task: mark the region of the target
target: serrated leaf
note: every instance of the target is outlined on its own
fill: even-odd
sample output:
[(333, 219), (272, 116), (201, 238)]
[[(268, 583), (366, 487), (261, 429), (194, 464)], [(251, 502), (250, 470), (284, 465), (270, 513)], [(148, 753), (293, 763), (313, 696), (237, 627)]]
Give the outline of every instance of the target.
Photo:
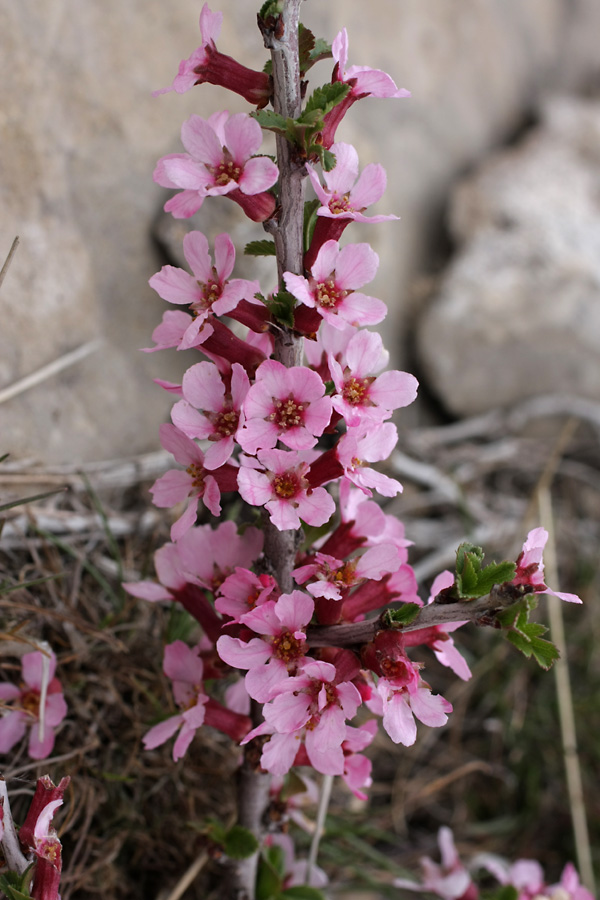
[(313, 123), (315, 114), (318, 114), (318, 118), (322, 118), (336, 106), (345, 99), (351, 88), (351, 86), (342, 82), (333, 82), (324, 85), (315, 89), (308, 100), (304, 109), (297, 121), (300, 123)]
[(251, 831), (240, 825), (234, 825), (226, 833), (224, 844), (224, 850), (227, 856), (236, 860), (248, 858), (258, 850), (259, 846), (257, 839)]
[(385, 618), (391, 623), (404, 625), (412, 623), (417, 617), (421, 611), (422, 607), (416, 603), (407, 602), (402, 604), (399, 608), (385, 610)]
[(288, 122), (286, 118), (272, 110), (263, 109), (254, 111), (250, 113), (251, 117), (255, 119), (262, 128), (268, 130), (272, 131), (278, 134), (287, 135), (288, 129)]
[(244, 249), (244, 254), (254, 256), (276, 256), (276, 250), (274, 241), (267, 239), (260, 240), (257, 240), (247, 243)]
[(269, 299), (265, 300), (265, 304), (274, 318), (281, 323), (290, 328), (294, 327), (294, 310), (296, 303), (296, 298), (290, 293), (286, 291), (280, 291)]
[(478, 569), (476, 568), (479, 564), (478, 558), (467, 553), (462, 554), (462, 564), (460, 568), (457, 560), (456, 577), (455, 582), (460, 599), (465, 599), (474, 598), (477, 594)]
[(332, 58), (332, 47), (325, 39), (317, 38), (315, 41), (314, 46), (310, 53), (311, 66), (317, 62), (327, 58)]
[(489, 593), (495, 585), (499, 585), (508, 582), (512, 582), (515, 576), (516, 568), (515, 563), (508, 561), (504, 561), (500, 563), (494, 562), (488, 565), (479, 573), (477, 582), (478, 596), (484, 596)]
[(310, 144), (307, 149), (307, 157), (317, 157), (324, 171), (328, 172), (333, 170), (336, 165), (336, 157), (331, 151), (325, 148), (320, 144)]
[(305, 885), (299, 885), (288, 888), (281, 892), (279, 896), (282, 898), (289, 898), (289, 900), (325, 900), (325, 896), (321, 890)]
[(0, 876), (0, 889), (9, 900), (30, 900), (31, 896), (29, 889), (33, 875), (34, 868), (32, 863), (22, 874), (13, 871), (9, 871)]

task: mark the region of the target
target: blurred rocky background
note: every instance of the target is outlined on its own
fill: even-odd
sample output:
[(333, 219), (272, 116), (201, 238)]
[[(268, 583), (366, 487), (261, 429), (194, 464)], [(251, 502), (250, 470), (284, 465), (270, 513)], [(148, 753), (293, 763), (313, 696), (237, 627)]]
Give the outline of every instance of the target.
[[(600, 4), (595, 0), (386, 0), (307, 0), (304, 22), (330, 41), (344, 24), (350, 36), (350, 63), (382, 67), (413, 94), (409, 101), (365, 101), (354, 106), (337, 136), (358, 146), (362, 164), (380, 160), (388, 171), (389, 187), (378, 211), (399, 213), (401, 222), (353, 231), (351, 240), (370, 240), (382, 257), (375, 290), (391, 307), (386, 341), (401, 366), (416, 367), (424, 385), (450, 415), (464, 416), (540, 393), (565, 392), (593, 398), (599, 389), (600, 109), (593, 97), (599, 73)], [(0, 0), (0, 34), (2, 82), (0, 184), (0, 257), (4, 259), (16, 234), (22, 240), (0, 292), (0, 453), (47, 463), (108, 459), (157, 448), (157, 425), (166, 418), (171, 401), (151, 380), (158, 376), (175, 380), (189, 363), (172, 353), (144, 356), (137, 349), (148, 345), (165, 306), (146, 283), (167, 259), (174, 232), (160, 217), (165, 194), (151, 179), (157, 157), (180, 149), (179, 124), (193, 112), (206, 116), (218, 108), (245, 109), (243, 101), (207, 84), (186, 94), (152, 98), (150, 91), (170, 84), (180, 61), (198, 45), (199, 0), (82, 3), (77, 0), (48, 0), (40, 4)], [(265, 62), (252, 3), (225, 0), (212, 4), (226, 13), (219, 48), (258, 68)], [(193, 224), (213, 234), (225, 228), (246, 235), (233, 204), (207, 203)], [(80, 360), (23, 391), (8, 390), (22, 379), (83, 346)], [(329, 79), (331, 64), (322, 62), (312, 81)]]

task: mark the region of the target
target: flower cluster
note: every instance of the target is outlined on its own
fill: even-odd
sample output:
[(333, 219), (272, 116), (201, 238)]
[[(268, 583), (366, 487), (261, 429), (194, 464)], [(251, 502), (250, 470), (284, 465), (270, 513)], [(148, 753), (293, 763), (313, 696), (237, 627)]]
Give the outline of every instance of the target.
[[(176, 734), (173, 756), (182, 757), (198, 727), (208, 724), (255, 748), (263, 769), (281, 777), (298, 765), (310, 765), (320, 773), (342, 776), (358, 797), (370, 782), (370, 764), (363, 752), (375, 735), (376, 719), (365, 720), (364, 711), (380, 718), (391, 740), (410, 746), (417, 740), (417, 721), (434, 728), (445, 725), (452, 706), (429, 687), (414, 648), (426, 648), (463, 680), (470, 677), (469, 667), (454, 644), (450, 633), (463, 622), (404, 630), (379, 626), (360, 649), (335, 642), (332, 626), (352, 626), (389, 607), (421, 606), (402, 523), (381, 508), (374, 496), (395, 497), (403, 485), (377, 467), (391, 455), (399, 437), (392, 416), (415, 400), (418, 383), (410, 373), (386, 369), (388, 354), (378, 333), (369, 329), (385, 320), (387, 304), (367, 291), (380, 262), (369, 243), (339, 242), (355, 221), (371, 227), (396, 218), (370, 211), (386, 190), (386, 173), (377, 162), (360, 167), (357, 149), (335, 137), (346, 113), (362, 97), (399, 98), (408, 96), (385, 72), (348, 64), (348, 38), (344, 29), (329, 48), (335, 64), (329, 81), (313, 95), (325, 98), (320, 123), (313, 99), (309, 117), (285, 124), (295, 164), (316, 196), (307, 206), (302, 261), (293, 271), (280, 260), (278, 283), (267, 291), (256, 281), (233, 277), (236, 251), (227, 233), (214, 238), (214, 264), (207, 236), (192, 230), (183, 241), (189, 271), (168, 265), (149, 280), (160, 297), (178, 308), (166, 312), (150, 349), (195, 349), (207, 358), (190, 366), (180, 385), (162, 384), (177, 397), (169, 423), (161, 427), (161, 443), (179, 465), (162, 476), (150, 489), (158, 507), (179, 507), (168, 544), (155, 554), (158, 581), (125, 585), (131, 593), (152, 602), (180, 602), (201, 624), (204, 636), (193, 650), (179, 640), (166, 647), (164, 665), (179, 711), (153, 726), (143, 740), (150, 750)], [(232, 115), (222, 110), (205, 119), (195, 114), (181, 128), (184, 151), (159, 159), (154, 178), (161, 186), (179, 190), (164, 206), (176, 217), (191, 217), (209, 197), (229, 197), (253, 220), (277, 235), (285, 196), (279, 165), (262, 152), (262, 128), (283, 131), (276, 112)], [(223, 85), (263, 111), (277, 89), (269, 73), (250, 71), (215, 49), (222, 18), (204, 5), (200, 19), (202, 45), (182, 63), (170, 89), (180, 93), (205, 82)], [(227, 521), (216, 526), (197, 523), (222, 514), (223, 495), (236, 493), (246, 503), (240, 518), (248, 523), (261, 519), (270, 535), (308, 527), (318, 529), (316, 540), (291, 543), (298, 548), (283, 579), (255, 527)], [(544, 591), (541, 530), (531, 533), (517, 564), (514, 585), (525, 593)], [(453, 584), (453, 575), (444, 573), (435, 583), (430, 600)], [(271, 255), (278, 242), (256, 241), (256, 252)], [(331, 642), (311, 639), (318, 627), (330, 628)], [(292, 360), (281, 351), (285, 342), (304, 351)], [(262, 719), (250, 719), (251, 701), (262, 706)]]

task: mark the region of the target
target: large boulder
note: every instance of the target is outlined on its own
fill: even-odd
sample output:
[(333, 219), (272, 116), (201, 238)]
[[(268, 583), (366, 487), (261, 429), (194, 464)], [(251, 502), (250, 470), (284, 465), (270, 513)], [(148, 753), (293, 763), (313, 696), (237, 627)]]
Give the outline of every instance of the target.
[(498, 153), (457, 187), (451, 200), (450, 227), (459, 248), (426, 315), (422, 317), (418, 330), (418, 347), (427, 381), (450, 411), (458, 415), (472, 414), (543, 393), (560, 393), (599, 399), (600, 385), (600, 103), (569, 98), (554, 99), (544, 107), (541, 123), (519, 145)]
[[(150, 177), (157, 157), (179, 149), (179, 123), (194, 111), (206, 116), (218, 108), (245, 109), (243, 101), (209, 85), (184, 94), (151, 98), (150, 90), (170, 83), (180, 60), (198, 45), (199, 0), (165, 3), (161, 0), (103, 0), (102, 4), (63, 0), (55, 3), (5, 3), (0, 6), (0, 56), (4, 89), (0, 126), (3, 147), (0, 162), (0, 258), (5, 256), (16, 233), (22, 242), (0, 292), (0, 390), (96, 338), (102, 343), (90, 356), (2, 404), (0, 452), (52, 462), (110, 457), (155, 448), (157, 424), (167, 416), (171, 399), (152, 383), (152, 376), (177, 380), (186, 363), (174, 353), (145, 356), (136, 349), (147, 345), (165, 306), (146, 285), (163, 260), (152, 236), (152, 224), (165, 197)], [(304, 3), (307, 22), (331, 39), (344, 24), (349, 28), (351, 62), (390, 70), (399, 85), (413, 90), (412, 100), (365, 102), (355, 106), (337, 136), (357, 144), (364, 162), (381, 160), (388, 170), (389, 190), (379, 209), (399, 213), (403, 222), (355, 232), (351, 240), (372, 239), (383, 260), (375, 289), (393, 306), (391, 326), (400, 330), (408, 284), (427, 258), (445, 195), (454, 176), (515, 130), (540, 92), (551, 84), (583, 84), (598, 68), (595, 36), (600, 26), (600, 6), (596, 0), (546, 0), (524, 3), (520, 0), (461, 0), (460, 5), (441, 0), (373, 0), (368, 4), (355, 0)], [(260, 68), (266, 58), (255, 25), (256, 4), (222, 0), (225, 19), (219, 48)], [(315, 76), (327, 80), (331, 67), (326, 63)], [(201, 219), (203, 228), (215, 231), (209, 217)]]

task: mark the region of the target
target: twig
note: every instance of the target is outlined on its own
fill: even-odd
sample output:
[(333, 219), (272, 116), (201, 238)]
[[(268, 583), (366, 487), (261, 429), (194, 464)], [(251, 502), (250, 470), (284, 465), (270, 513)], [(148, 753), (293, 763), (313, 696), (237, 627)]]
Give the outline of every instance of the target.
[(195, 879), (207, 862), (209, 857), (207, 852), (203, 851), (197, 858), (188, 868), (181, 877), (170, 892), (165, 897), (160, 900), (178, 900), (185, 892)]
[(19, 237), (17, 235), (14, 239), (8, 254), (0, 272), (0, 288), (2, 284), (20, 241)]
[[(583, 790), (580, 762), (578, 752), (574, 710), (567, 656), (567, 651), (561, 602), (558, 597), (548, 595), (548, 608), (551, 636), (561, 654), (554, 667), (565, 766), (575, 844), (579, 870), (583, 882), (595, 896), (595, 885)], [(559, 585), (556, 561), (556, 548), (554, 538), (554, 521), (549, 485), (545, 484), (538, 492), (539, 513), (542, 523), (549, 533), (548, 542), (545, 551), (545, 563), (550, 583)]]
[(96, 339), (85, 344), (57, 359), (0, 391), (0, 404), (5, 402), (52, 377), (61, 371), (77, 363), (98, 350), (101, 345), (101, 341)]

